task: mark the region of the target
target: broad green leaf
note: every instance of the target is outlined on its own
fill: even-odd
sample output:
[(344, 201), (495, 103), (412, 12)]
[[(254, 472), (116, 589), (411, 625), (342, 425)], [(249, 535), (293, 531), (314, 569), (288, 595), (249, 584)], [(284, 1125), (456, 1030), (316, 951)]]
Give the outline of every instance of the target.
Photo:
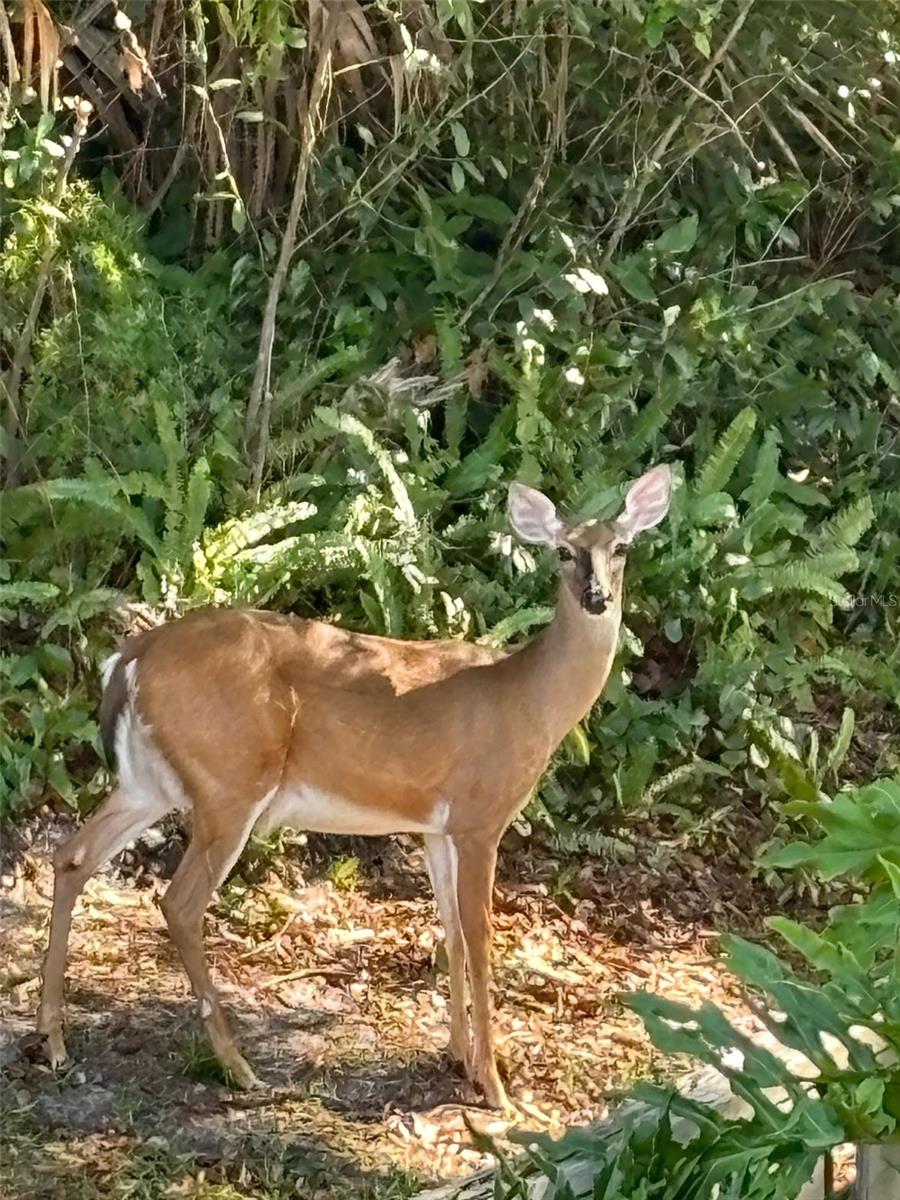
[(692, 214), (666, 229), (655, 241), (654, 246), (658, 255), (663, 256), (684, 254), (692, 248), (696, 240), (698, 228), (698, 218), (696, 214)]
[(460, 158), (467, 158), (470, 152), (470, 141), (469, 136), (464, 126), (459, 121), (453, 121), (450, 125), (454, 141), (455, 148), (457, 153)]
[(653, 304), (657, 303), (657, 298), (649, 279), (643, 271), (630, 259), (618, 264), (611, 265), (610, 271), (625, 291), (634, 298), (640, 301)]
[(573, 756), (584, 765), (589, 765), (591, 757), (590, 743), (582, 725), (579, 723), (574, 726), (566, 736), (566, 743)]
[(834, 742), (827, 756), (825, 767), (825, 772), (837, 772), (844, 760), (850, 747), (855, 727), (855, 711), (849, 706), (843, 710), (839, 729)]

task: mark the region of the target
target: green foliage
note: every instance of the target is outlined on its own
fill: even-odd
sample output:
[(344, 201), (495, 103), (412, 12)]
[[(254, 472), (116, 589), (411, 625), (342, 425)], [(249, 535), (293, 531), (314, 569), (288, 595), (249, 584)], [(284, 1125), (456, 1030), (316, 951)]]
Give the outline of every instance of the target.
[(769, 855), (771, 862), (783, 867), (804, 863), (828, 875), (845, 874), (868, 891), (864, 902), (833, 910), (822, 932), (785, 918), (773, 918), (769, 924), (809, 966), (802, 974), (767, 949), (734, 936), (725, 940), (726, 957), (732, 971), (753, 994), (752, 1005), (781, 1053), (742, 1033), (711, 1003), (697, 1009), (648, 993), (633, 994), (625, 1001), (640, 1014), (656, 1046), (667, 1053), (691, 1056), (725, 1076), (733, 1095), (745, 1104), (745, 1116), (732, 1117), (665, 1087), (643, 1083), (631, 1089), (617, 1116), (601, 1130), (572, 1130), (559, 1141), (527, 1134), (527, 1158), (502, 1170), (496, 1194), (511, 1199), (543, 1178), (551, 1183), (541, 1194), (574, 1200), (585, 1197), (631, 1200), (700, 1200), (711, 1195), (760, 1200), (792, 1200), (810, 1177), (819, 1156), (844, 1142), (896, 1142), (900, 1134), (900, 779), (886, 779), (804, 808), (826, 834), (817, 843), (795, 843)]
[(329, 866), (327, 874), (328, 878), (336, 890), (342, 892), (353, 892), (359, 887), (360, 879), (360, 866), (358, 858), (350, 856), (335, 859)]
[[(149, 225), (122, 201), (112, 157), (98, 183), (72, 177), (53, 217), (60, 243), (21, 395), (24, 484), (4, 494), (0, 596), (5, 626), (0, 766), (5, 808), (19, 810), (50, 794), (89, 804), (103, 785), (93, 726), (99, 658), (112, 646), (111, 609), (131, 598), (177, 613), (199, 603), (267, 605), (396, 636), (485, 638), (500, 646), (533, 633), (549, 618), (555, 584), (549, 555), (512, 545), (503, 515), (507, 483), (517, 477), (544, 488), (574, 515), (611, 516), (628, 479), (657, 459), (675, 463), (678, 484), (669, 521), (630, 554), (624, 640), (605, 700), (564, 752), (531, 812), (571, 847), (628, 845), (611, 825), (652, 810), (688, 833), (738, 802), (817, 798), (823, 788), (891, 763), (898, 741), (883, 717), (900, 703), (897, 614), (900, 501), (896, 412), (900, 323), (892, 256), (900, 180), (877, 80), (900, 47), (895, 13), (829, 8), (828, 29), (809, 4), (754, 8), (712, 79), (697, 83), (736, 18), (733, 4), (479, 6), (478, 38), (471, 4), (437, 6), (458, 58), (449, 66), (405, 55), (407, 98), (392, 114), (393, 138), (333, 131), (317, 145), (304, 235), (281, 297), (272, 372), (272, 435), (262, 500), (250, 503), (241, 431), (266, 293), (280, 244), (264, 220), (199, 257), (179, 231), (190, 206), (172, 201)], [(8, 361), (27, 317), (43, 243), (57, 144), (66, 127), (20, 107), (8, 122), (1, 264), (0, 335)], [(208, 9), (207, 53), (216, 27), (246, 48), (246, 76), (210, 94), (250, 96), (283, 51), (303, 48), (295, 14), (223, 4)], [(210, 228), (190, 152), (178, 187), (198, 189), (198, 225)], [(47, 638), (71, 657), (66, 672), (35, 654)], [(830, 212), (847, 212), (846, 238), (836, 243)]]

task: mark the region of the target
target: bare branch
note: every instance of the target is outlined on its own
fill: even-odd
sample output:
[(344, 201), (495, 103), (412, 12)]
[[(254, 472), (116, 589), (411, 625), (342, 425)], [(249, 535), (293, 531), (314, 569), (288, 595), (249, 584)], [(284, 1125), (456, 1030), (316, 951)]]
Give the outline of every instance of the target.
[(282, 240), (277, 264), (271, 280), (263, 318), (255, 372), (245, 416), (244, 435), (245, 450), (250, 460), (252, 489), (258, 500), (263, 474), (268, 440), (271, 409), (271, 367), (278, 305), (294, 250), (300, 213), (305, 201), (309, 169), (316, 142), (318, 114), (328, 81), (336, 33), (342, 10), (337, 4), (329, 8), (321, 41), (319, 58), (311, 85), (301, 128), (301, 144), (288, 219)]
[(603, 259), (604, 266), (608, 266), (616, 252), (640, 205), (646, 188), (660, 159), (683, 124), (699, 95), (703, 92), (716, 69), (722, 61), (743, 25), (753, 5), (753, 0), (744, 0), (739, 12), (728, 33), (702, 73), (696, 87), (687, 98), (679, 111), (648, 154), (641, 175), (634, 181), (631, 194), (625, 204), (613, 228)]

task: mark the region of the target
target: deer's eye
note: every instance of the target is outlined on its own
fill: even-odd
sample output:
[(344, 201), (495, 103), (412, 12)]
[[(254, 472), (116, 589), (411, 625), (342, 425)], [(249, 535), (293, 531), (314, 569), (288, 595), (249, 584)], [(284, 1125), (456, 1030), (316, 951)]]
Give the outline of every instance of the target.
[(613, 557), (620, 558), (624, 557), (627, 551), (627, 543), (623, 542), (618, 542), (613, 549)]
[(563, 545), (558, 548), (559, 557), (561, 561), (572, 561), (575, 556), (572, 550), (567, 545)]

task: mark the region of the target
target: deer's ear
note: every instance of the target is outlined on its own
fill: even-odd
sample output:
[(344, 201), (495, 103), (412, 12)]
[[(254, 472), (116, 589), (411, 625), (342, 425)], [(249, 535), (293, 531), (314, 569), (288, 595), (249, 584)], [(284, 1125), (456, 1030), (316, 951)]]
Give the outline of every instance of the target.
[(510, 484), (508, 500), (508, 510), (510, 523), (517, 537), (526, 543), (556, 546), (563, 540), (564, 524), (558, 518), (555, 507), (551, 501), (539, 491), (518, 482)]
[(671, 473), (668, 466), (661, 465), (653, 468), (634, 482), (627, 493), (624, 510), (617, 519), (617, 524), (627, 541), (631, 541), (638, 533), (654, 527), (660, 523), (668, 512), (671, 496)]

